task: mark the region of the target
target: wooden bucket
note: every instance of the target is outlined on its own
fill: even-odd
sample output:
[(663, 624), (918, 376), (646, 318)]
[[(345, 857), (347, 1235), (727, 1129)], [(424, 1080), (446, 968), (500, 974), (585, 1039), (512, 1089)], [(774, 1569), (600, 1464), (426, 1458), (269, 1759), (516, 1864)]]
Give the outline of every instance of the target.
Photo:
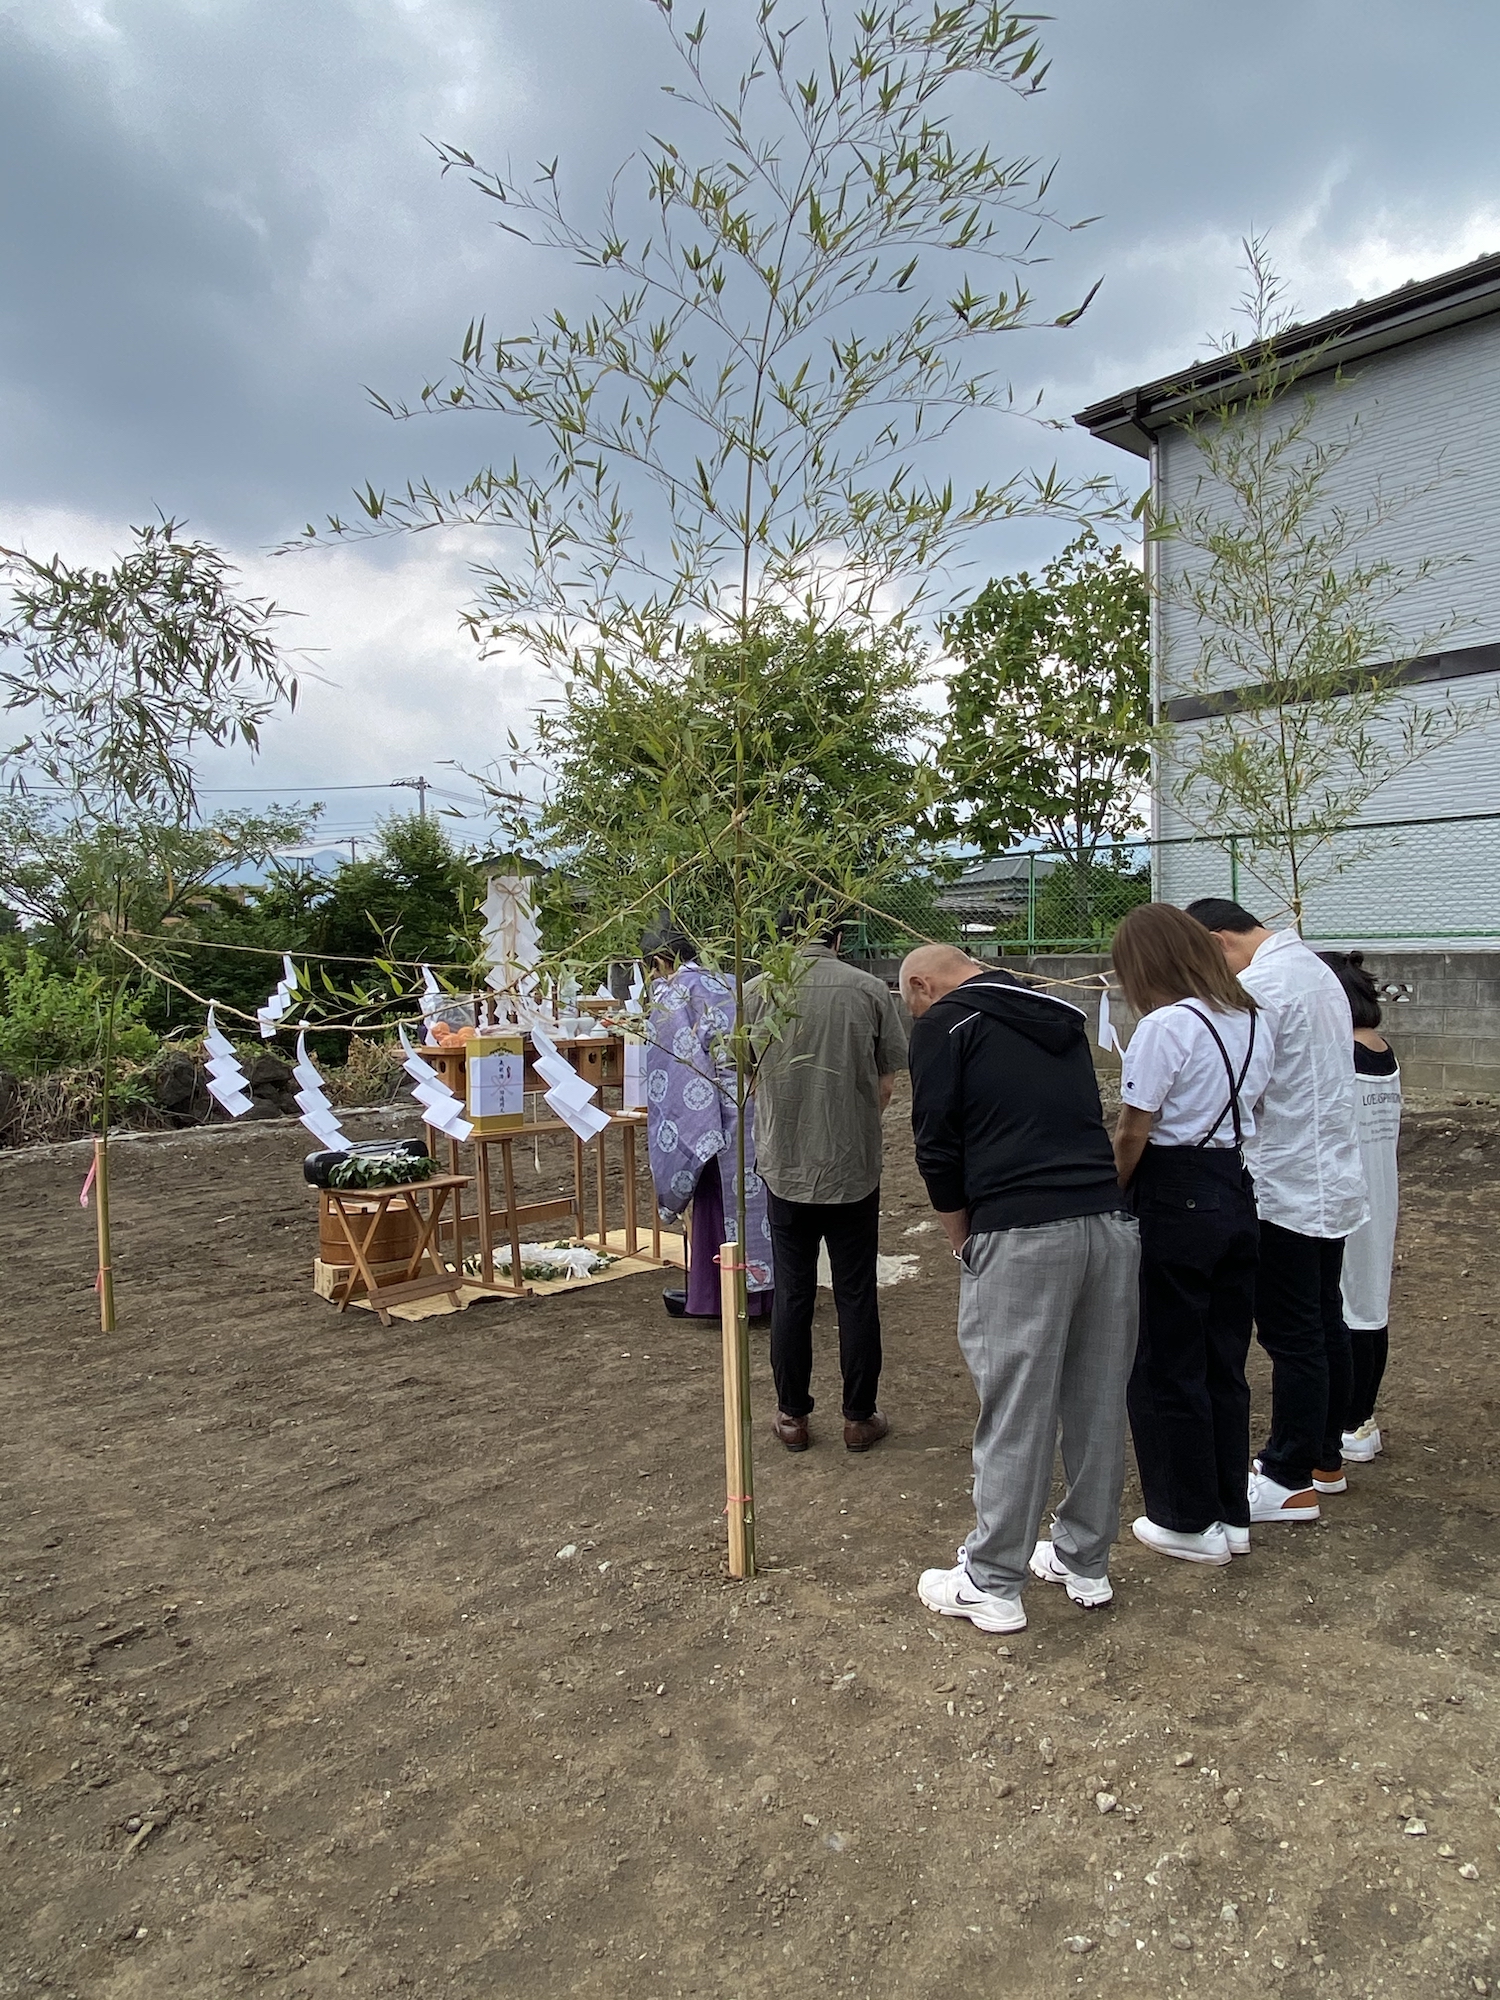
[[(416, 1228), (410, 1209), (403, 1203), (388, 1206), (366, 1253), (367, 1261), (376, 1265), (408, 1261), (416, 1244)], [(353, 1258), (328, 1191), (319, 1190), (319, 1262), (351, 1269)], [(352, 1192), (343, 1198), (351, 1215), (351, 1224), (362, 1237), (372, 1208), (360, 1205), (358, 1193)]]

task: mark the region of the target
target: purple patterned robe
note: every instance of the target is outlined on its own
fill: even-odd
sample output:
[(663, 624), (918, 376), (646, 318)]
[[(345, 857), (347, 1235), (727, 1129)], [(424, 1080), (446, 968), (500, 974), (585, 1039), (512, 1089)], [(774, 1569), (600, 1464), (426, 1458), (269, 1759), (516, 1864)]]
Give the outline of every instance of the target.
[[(723, 1188), (724, 1241), (737, 1241), (737, 1124), (733, 1068), (725, 1043), (735, 1018), (733, 985), (727, 978), (691, 962), (653, 985), (645, 1061), (649, 1155), (658, 1208), (664, 1220), (675, 1221), (692, 1201), (705, 1167), (716, 1160)], [(752, 1293), (770, 1290), (773, 1278), (765, 1184), (755, 1170), (752, 1128), (746, 1128), (747, 1289)]]

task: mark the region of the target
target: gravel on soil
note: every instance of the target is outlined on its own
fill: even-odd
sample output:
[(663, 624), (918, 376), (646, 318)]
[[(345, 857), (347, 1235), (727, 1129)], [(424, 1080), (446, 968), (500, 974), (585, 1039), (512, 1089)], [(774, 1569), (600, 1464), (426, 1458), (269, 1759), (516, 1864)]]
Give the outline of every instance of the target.
[(1311, 1527), (1258, 1531), (1250, 1558), (1207, 1570), (1117, 1545), (1114, 1607), (1089, 1614), (1040, 1584), (1028, 1591), (1029, 1630), (1000, 1642), (923, 1611), (913, 1586), (966, 1532), (972, 1392), (954, 1342), (955, 1268), (929, 1218), (899, 1106), (890, 1113), (882, 1251), (919, 1259), (917, 1277), (882, 1291), (890, 1441), (865, 1456), (841, 1449), (832, 1310), (820, 1309), (815, 1449), (793, 1458), (772, 1442), (764, 1334), (754, 1333), (759, 1577), (726, 1580), (716, 1330), (664, 1316), (654, 1278), (387, 1328), (312, 1296), (315, 1219), (293, 1129), (143, 1136), (114, 1153), (120, 1333), (95, 1332), (91, 1216), (78, 1208), (83, 1149), (0, 1155), (0, 1385), (0, 1993), (217, 2000), (222, 1996), (786, 1996), (1318, 1995), (1467, 1995), (1500, 1989), (1496, 1372), (1500, 1115), (1488, 1107), (1424, 1110), (1409, 1119), (1384, 1452)]

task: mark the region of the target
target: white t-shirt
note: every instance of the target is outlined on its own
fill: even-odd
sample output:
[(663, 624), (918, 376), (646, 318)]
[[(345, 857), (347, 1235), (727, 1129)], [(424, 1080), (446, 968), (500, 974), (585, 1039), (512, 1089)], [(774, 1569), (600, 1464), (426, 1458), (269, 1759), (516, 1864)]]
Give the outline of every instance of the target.
[(1274, 1062), (1255, 1141), (1247, 1150), (1247, 1162), (1255, 1179), (1259, 1218), (1296, 1233), (1322, 1239), (1348, 1237), (1370, 1213), (1355, 1124), (1355, 1079), (1350, 1055), (1352, 1024), (1349, 1002), (1336, 975), (1292, 932), (1275, 932), (1258, 947), (1248, 967), (1239, 975), (1242, 985), (1274, 1014)]
[[(1274, 1044), (1271, 1024), (1264, 1013), (1220, 1010), (1203, 1001), (1178, 1002), (1153, 1010), (1139, 1021), (1123, 1058), (1121, 1094), (1124, 1104), (1156, 1113), (1148, 1141), (1151, 1145), (1197, 1147), (1224, 1112), (1207, 1143), (1210, 1149), (1232, 1148), (1235, 1143), (1234, 1120), (1228, 1111), (1230, 1084), (1223, 1059), (1203, 1016), (1212, 1021), (1238, 1078), (1249, 1054), (1249, 1065), (1239, 1092), (1241, 1132), (1247, 1140), (1254, 1135), (1256, 1114), (1270, 1077)], [(1255, 1043), (1250, 1047), (1252, 1019)]]

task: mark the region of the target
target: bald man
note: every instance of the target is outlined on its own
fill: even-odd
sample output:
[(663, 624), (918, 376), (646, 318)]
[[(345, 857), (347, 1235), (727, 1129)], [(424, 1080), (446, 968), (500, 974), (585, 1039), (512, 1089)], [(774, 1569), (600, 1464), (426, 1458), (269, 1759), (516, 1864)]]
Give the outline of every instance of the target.
[[(985, 1632), (1016, 1632), (1027, 1624), (1020, 1593), (1027, 1576), (1062, 1585), (1074, 1603), (1093, 1609), (1112, 1600), (1107, 1561), (1118, 1527), (1124, 1468), (1125, 1392), (1136, 1345), (1139, 1247), (1136, 1222), (1125, 1210), (1081, 1010), (947, 947), (929, 945), (907, 956), (900, 983), (915, 1020), (910, 1047), (916, 1162), (961, 1267), (958, 1337), (981, 1404), (973, 1444), (975, 1523), (955, 1569), (924, 1571), (917, 1590), (929, 1610), (968, 1619)], [(1050, 1485), (1059, 1429), (1067, 1487), (1049, 1538), (1036, 1538)]]

